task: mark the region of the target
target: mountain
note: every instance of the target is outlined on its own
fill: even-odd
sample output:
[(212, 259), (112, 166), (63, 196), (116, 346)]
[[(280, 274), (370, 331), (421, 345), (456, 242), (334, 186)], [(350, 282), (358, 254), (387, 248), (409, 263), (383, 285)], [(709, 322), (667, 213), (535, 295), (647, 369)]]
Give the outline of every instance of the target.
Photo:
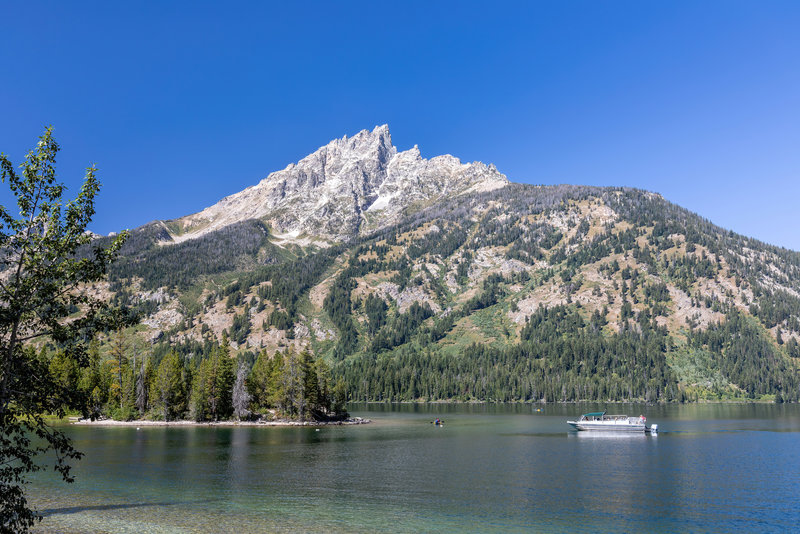
[(491, 165), (463, 164), (450, 155), (424, 160), (416, 148), (398, 153), (385, 126), (333, 141), (296, 163), (196, 214), (171, 221), (158, 221), (134, 230), (104, 289), (118, 302), (136, 308), (144, 318), (137, 334), (152, 342), (155, 357), (175, 349), (189, 362), (204, 358), (210, 346), (227, 337), (242, 359), (252, 362), (257, 353), (309, 348), (326, 360), (353, 398), (380, 400), (460, 399), (497, 400), (634, 400), (663, 401), (713, 399), (799, 400), (798, 364), (800, 356), (800, 254), (730, 232), (650, 192), (627, 188), (512, 184)]
[(258, 184), (228, 197), (200, 212), (167, 223), (167, 227), (174, 232), (170, 238), (177, 242), (199, 237), (233, 224), (253, 219), (265, 221), (278, 239), (308, 244), (346, 241), (398, 221), (404, 211), (414, 206), (421, 207), (451, 196), (504, 187), (509, 181), (493, 167), (480, 163), (462, 164), (456, 157), (445, 155), (428, 160), (421, 157), (417, 147), (400, 152), (393, 146), (388, 126), (383, 124), (372, 131), (363, 130), (353, 137), (334, 140), (298, 162), (271, 174)]

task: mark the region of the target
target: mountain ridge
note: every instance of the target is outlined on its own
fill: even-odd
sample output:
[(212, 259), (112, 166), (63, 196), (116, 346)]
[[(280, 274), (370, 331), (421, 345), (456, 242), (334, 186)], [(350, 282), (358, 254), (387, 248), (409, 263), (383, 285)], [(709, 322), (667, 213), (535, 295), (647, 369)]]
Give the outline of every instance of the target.
[[(133, 231), (110, 275), (108, 290), (116, 301), (136, 308), (145, 319), (138, 334), (153, 343), (155, 354), (176, 349), (188, 362), (204, 355), (209, 345), (227, 339), (242, 358), (308, 348), (326, 360), (354, 397), (362, 399), (595, 400), (799, 399), (800, 329), (800, 254), (728, 231), (654, 193), (631, 188), (579, 186), (539, 186), (511, 183), (491, 166), (462, 163), (448, 155), (424, 161), (415, 149), (397, 153), (385, 128), (330, 142), (332, 157), (320, 150), (284, 170), (290, 178), (306, 180), (292, 186), (298, 195), (316, 191), (312, 185), (352, 176), (371, 184), (361, 201), (327, 213), (286, 240), (277, 212), (212, 228), (207, 225), (192, 239), (174, 240), (183, 227), (174, 221), (155, 222)], [(406, 184), (418, 196), (405, 203), (391, 204), (404, 196)], [(393, 172), (416, 178), (402, 183), (388, 178)], [(308, 219), (286, 217), (290, 224), (306, 224)], [(368, 219), (394, 205), (385, 218)], [(346, 227), (347, 216), (357, 217), (357, 224)], [(313, 206), (320, 199), (313, 195), (303, 200)], [(430, 194), (437, 187), (453, 194)], [(426, 182), (428, 173), (445, 172)], [(271, 192), (280, 180), (267, 182)], [(318, 170), (298, 174), (298, 168)]]
[(448, 196), (502, 187), (510, 182), (493, 166), (478, 162), (464, 163), (449, 154), (427, 159), (422, 158), (417, 146), (400, 153), (392, 143), (388, 125), (381, 125), (371, 131), (363, 130), (353, 136), (334, 140), (280, 171), (273, 172), (257, 184), (228, 196), (199, 212), (166, 222), (174, 243), (198, 237), (228, 225), (250, 219), (259, 219), (268, 223), (278, 241), (322, 245), (351, 239), (367, 231), (391, 224), (413, 203), (429, 203)]

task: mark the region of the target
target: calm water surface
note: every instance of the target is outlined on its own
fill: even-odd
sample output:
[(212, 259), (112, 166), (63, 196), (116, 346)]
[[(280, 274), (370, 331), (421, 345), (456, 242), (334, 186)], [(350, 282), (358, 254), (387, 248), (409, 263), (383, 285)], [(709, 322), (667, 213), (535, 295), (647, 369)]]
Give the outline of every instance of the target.
[[(607, 408), (601, 405), (544, 406), (542, 412), (529, 405), (361, 405), (350, 412), (374, 420), (372, 425), (313, 428), (268, 428), (148, 427), (136, 428), (70, 427), (69, 432), (86, 457), (75, 469), (76, 484), (64, 485), (51, 473), (39, 474), (28, 493), (46, 517), (39, 529), (44, 532), (260, 532), (299, 531), (330, 532), (557, 532), (561, 531), (780, 532), (796, 530), (800, 521), (800, 405), (609, 406), (609, 413), (646, 414), (649, 423), (658, 423), (660, 435), (610, 436), (571, 432), (564, 420), (579, 413)], [(438, 416), (446, 422), (441, 428), (429, 423)]]

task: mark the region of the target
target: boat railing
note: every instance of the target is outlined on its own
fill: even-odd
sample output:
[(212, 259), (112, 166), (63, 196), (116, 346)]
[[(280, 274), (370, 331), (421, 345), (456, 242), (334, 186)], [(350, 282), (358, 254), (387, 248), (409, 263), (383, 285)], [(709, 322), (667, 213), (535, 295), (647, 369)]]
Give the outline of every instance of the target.
[(614, 423), (637, 424), (642, 424), (646, 422), (646, 418), (642, 415), (638, 416), (631, 416), (619, 414), (615, 414), (609, 415), (603, 412), (599, 412), (580, 415), (579, 422), (599, 422)]
[(604, 414), (600, 415), (592, 414), (585, 414), (580, 417), (579, 421), (590, 422), (610, 422), (632, 424), (644, 423), (647, 420), (640, 416), (616, 415), (610, 415)]

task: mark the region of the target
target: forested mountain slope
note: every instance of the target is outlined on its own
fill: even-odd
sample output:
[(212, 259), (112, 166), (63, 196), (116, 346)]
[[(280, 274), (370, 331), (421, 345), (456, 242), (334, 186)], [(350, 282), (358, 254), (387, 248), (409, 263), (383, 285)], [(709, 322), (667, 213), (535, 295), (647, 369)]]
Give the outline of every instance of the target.
[[(135, 230), (105, 289), (143, 313), (138, 335), (151, 342), (156, 359), (172, 346), (185, 358), (199, 360), (226, 334), (242, 359), (253, 362), (258, 354), (308, 347), (327, 361), (353, 398), (378, 400), (459, 399), (502, 400), (691, 400), (701, 398), (761, 398), (797, 401), (800, 324), (800, 255), (724, 230), (652, 193), (632, 189), (508, 184), (501, 188), (493, 167), (472, 164), (459, 167), (466, 173), (448, 182), (458, 194), (393, 196), (378, 208), (392, 207), (389, 215), (368, 219), (361, 201), (330, 209), (343, 233), (331, 232), (321, 211), (308, 218), (308, 198), (279, 224), (273, 215), (238, 221), (179, 240), (203, 217), (148, 225)], [(383, 175), (381, 184), (420, 183), (413, 191), (425, 191), (426, 168), (417, 166), (401, 177), (379, 169), (400, 155), (388, 141), (388, 129), (360, 134), (357, 165), (362, 177)], [(326, 181), (344, 176), (330, 171)]]

